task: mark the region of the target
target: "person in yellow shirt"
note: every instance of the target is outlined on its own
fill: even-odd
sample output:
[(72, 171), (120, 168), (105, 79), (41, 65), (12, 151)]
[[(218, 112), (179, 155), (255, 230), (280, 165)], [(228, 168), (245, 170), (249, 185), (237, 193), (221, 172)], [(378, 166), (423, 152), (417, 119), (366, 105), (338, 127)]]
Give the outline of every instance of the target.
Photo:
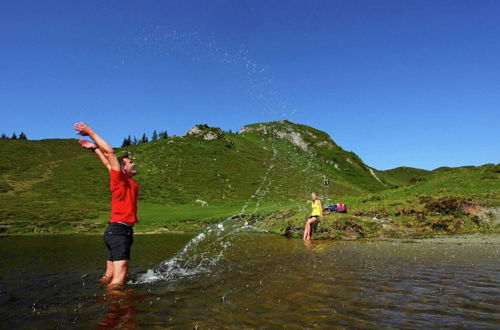
[(312, 193), (311, 195), (312, 209), (311, 213), (308, 218), (305, 224), (303, 239), (308, 240), (312, 239), (311, 232), (311, 228), (313, 224), (320, 220), (320, 219), (323, 215), (322, 205), (320, 200), (317, 198), (317, 194), (316, 193)]

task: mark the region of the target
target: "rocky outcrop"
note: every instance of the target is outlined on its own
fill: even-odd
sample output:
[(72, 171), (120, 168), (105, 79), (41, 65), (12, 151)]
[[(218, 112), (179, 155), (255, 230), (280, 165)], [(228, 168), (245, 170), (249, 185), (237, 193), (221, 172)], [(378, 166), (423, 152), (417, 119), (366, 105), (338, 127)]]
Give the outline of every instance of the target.
[(205, 140), (213, 140), (223, 136), (223, 131), (219, 128), (213, 128), (206, 125), (195, 125), (183, 135), (188, 136), (194, 136), (201, 137)]
[(494, 227), (500, 224), (500, 207), (483, 207), (475, 205), (465, 205), (463, 208), (464, 212), (477, 216), (480, 221), (488, 224)]
[(308, 152), (309, 150), (307, 143), (304, 141), (300, 133), (297, 132), (277, 131), (276, 134), (279, 138), (287, 139), (288, 140), (293, 144), (305, 151)]
[(368, 167), (367, 167), (370, 173), (374, 178), (385, 186), (386, 186), (386, 184), (382, 182), (378, 176), (376, 174), (372, 168)]
[[(312, 153), (308, 144), (303, 138), (303, 134), (307, 134), (311, 136), (311, 137), (315, 137), (313, 133), (309, 132), (302, 133), (295, 130), (292, 126), (288, 126), (289, 123), (286, 121), (279, 121), (279, 122), (268, 124), (259, 124), (250, 126), (246, 126), (240, 129), (240, 134), (250, 132), (259, 132), (265, 135), (273, 134), (279, 138), (288, 140), (293, 144), (303, 150), (309, 153)], [(328, 143), (328, 141), (321, 141), (322, 144)]]

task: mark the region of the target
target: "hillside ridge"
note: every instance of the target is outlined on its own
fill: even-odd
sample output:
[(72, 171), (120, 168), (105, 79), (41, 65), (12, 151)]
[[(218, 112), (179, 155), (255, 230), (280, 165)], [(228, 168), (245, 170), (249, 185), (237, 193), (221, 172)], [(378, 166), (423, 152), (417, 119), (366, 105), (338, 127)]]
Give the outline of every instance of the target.
[[(406, 195), (410, 200), (417, 194), (459, 194), (474, 197), (481, 203), (495, 205), (498, 200), (498, 165), (449, 169), (441, 168), (434, 171), (406, 168), (379, 171), (366, 164), (353, 152), (345, 151), (326, 133), (311, 127), (286, 121), (245, 125), (238, 133), (227, 132), (204, 124), (196, 125), (185, 134), (116, 149), (117, 154), (128, 154), (137, 162), (138, 174), (135, 178), (140, 187), (141, 216), (152, 221), (151, 226), (159, 226), (155, 219), (182, 221), (190, 220), (195, 228), (202, 214), (212, 214), (202, 221), (212, 221), (229, 212), (235, 212), (245, 204), (252, 213), (265, 209), (280, 209), (285, 204), (302, 206), (312, 190), (318, 192), (325, 203), (349, 199), (354, 203), (365, 200), (377, 200), (378, 196), (396, 199)], [(37, 141), (27, 140), (0, 140), (0, 155), (3, 161), (0, 167), (0, 232), (18, 232), (74, 230), (93, 230), (102, 224), (109, 208), (109, 197), (107, 173), (94, 155), (79, 147), (76, 139), (46, 139)], [(180, 209), (186, 209), (185, 215), (172, 216), (167, 209)], [(208, 205), (197, 217), (194, 210), (198, 205)], [(328, 189), (322, 184), (325, 178), (331, 180)]]

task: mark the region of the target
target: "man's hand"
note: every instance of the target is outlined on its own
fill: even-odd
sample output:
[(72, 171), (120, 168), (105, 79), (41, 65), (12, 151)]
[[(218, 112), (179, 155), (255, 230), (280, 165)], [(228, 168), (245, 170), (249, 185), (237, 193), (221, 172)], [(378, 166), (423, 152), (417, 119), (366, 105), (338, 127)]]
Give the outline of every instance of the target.
[(86, 140), (80, 138), (79, 143), (83, 148), (88, 149), (95, 149), (97, 148), (96, 144)]
[(81, 140), (80, 138), (79, 143), (82, 147), (86, 149), (95, 151), (95, 153), (98, 157), (102, 164), (109, 170), (111, 169), (111, 166), (109, 161), (105, 156), (100, 150), (95, 143), (82, 139)]
[(74, 122), (73, 128), (76, 130), (78, 135), (87, 136), (91, 134), (92, 133), (92, 129), (84, 123), (80, 122), (76, 122), (75, 124)]
[(84, 123), (80, 122), (75, 122), (73, 127), (77, 132), (78, 135), (84, 136), (88, 136), (92, 139), (94, 143), (84, 140), (80, 140), (79, 142), (82, 147), (87, 149), (91, 149), (96, 148), (95, 152), (105, 167), (109, 170), (114, 169), (112, 170), (120, 171), (121, 167), (116, 157), (112, 148), (95, 132), (88, 126)]

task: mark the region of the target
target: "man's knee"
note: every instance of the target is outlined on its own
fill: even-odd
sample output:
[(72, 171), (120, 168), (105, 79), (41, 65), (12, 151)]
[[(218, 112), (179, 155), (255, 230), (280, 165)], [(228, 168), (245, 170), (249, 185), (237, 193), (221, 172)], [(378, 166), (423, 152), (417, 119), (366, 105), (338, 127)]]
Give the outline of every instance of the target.
[(113, 267), (114, 271), (120, 271), (127, 270), (128, 268), (129, 260), (118, 260), (113, 262)]
[(124, 277), (126, 276), (128, 269), (129, 261), (127, 260), (121, 260), (119, 261), (114, 261), (113, 264), (113, 277), (118, 277), (116, 278)]

